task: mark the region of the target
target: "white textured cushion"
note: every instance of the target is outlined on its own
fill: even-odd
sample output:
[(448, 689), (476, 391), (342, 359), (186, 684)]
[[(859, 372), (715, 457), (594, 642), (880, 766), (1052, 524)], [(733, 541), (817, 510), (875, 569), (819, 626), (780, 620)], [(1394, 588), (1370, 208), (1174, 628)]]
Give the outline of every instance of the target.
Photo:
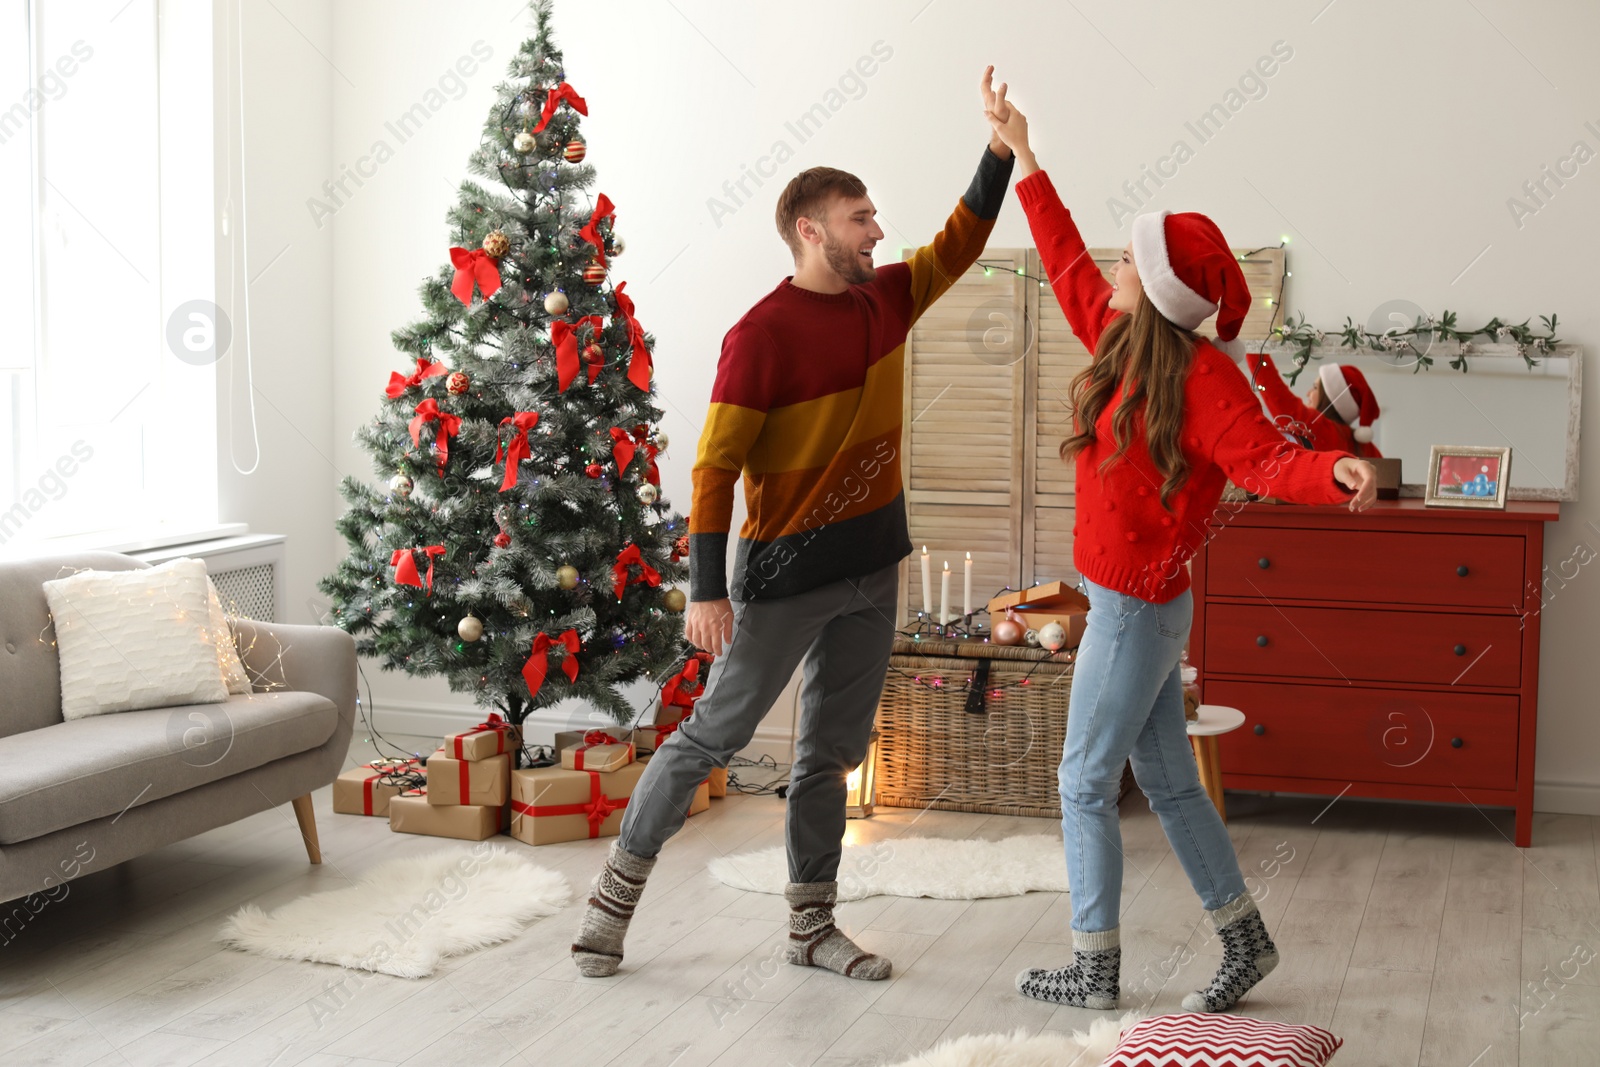
[(229, 695), (251, 694), (253, 690), (235, 644), (229, 623), (213, 581), (208, 577), (209, 623), (213, 644), (217, 650), (220, 668)]
[(117, 572), (87, 571), (43, 584), (54, 625), (60, 669), (63, 719), (69, 720), (113, 712), (175, 705), (225, 702), (228, 692), (212, 637), (207, 576), (202, 561), (183, 559), (152, 568)]

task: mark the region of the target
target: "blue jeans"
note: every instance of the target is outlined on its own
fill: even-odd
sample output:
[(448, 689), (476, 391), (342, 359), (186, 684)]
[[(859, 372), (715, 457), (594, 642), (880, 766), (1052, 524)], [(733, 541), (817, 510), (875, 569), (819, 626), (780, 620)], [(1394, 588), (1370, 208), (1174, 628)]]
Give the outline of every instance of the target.
[(1124, 863), (1117, 802), (1123, 766), (1130, 757), (1134, 774), (1188, 878), (1208, 911), (1220, 908), (1246, 891), (1233, 845), (1218, 812), (1200, 784), (1197, 765), (1184, 725), (1179, 659), (1192, 623), (1192, 597), (1188, 591), (1166, 603), (1156, 604), (1083, 581), (1092, 607), (1074, 668), (1063, 757), (1059, 772), (1064, 846), (1070, 884), (1074, 931), (1097, 932), (1117, 928)]

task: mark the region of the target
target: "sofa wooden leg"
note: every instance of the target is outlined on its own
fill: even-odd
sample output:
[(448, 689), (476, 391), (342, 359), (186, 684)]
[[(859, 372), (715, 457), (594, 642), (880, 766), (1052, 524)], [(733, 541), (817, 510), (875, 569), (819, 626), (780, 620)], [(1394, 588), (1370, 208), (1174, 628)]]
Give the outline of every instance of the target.
[(293, 807), (308, 855), (311, 864), (321, 864), (321, 858), (311, 795), (307, 794), (296, 798), (292, 802)]

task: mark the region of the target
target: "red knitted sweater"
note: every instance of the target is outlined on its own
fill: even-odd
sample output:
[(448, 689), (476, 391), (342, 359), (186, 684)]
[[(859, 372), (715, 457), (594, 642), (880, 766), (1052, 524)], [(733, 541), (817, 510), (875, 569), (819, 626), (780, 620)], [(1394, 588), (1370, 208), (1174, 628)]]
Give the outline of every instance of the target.
[[(1303, 503), (1328, 504), (1347, 502), (1352, 495), (1334, 480), (1332, 467), (1346, 452), (1311, 452), (1288, 441), (1271, 425), (1237, 365), (1204, 339), (1197, 346), (1184, 387), (1184, 417), (1179, 441), (1190, 467), (1188, 479), (1163, 508), (1158, 497), (1163, 480), (1145, 446), (1143, 420), (1137, 419), (1127, 453), (1102, 473), (1100, 464), (1116, 451), (1110, 420), (1123, 392), (1119, 386), (1096, 423), (1096, 441), (1076, 456), (1074, 565), (1090, 582), (1160, 604), (1181, 595), (1190, 585), (1187, 563), (1207, 536), (1225, 535), (1228, 512), (1217, 507), (1227, 479), (1249, 492)], [(1093, 353), (1106, 326), (1121, 312), (1110, 310), (1111, 287), (1092, 258), (1045, 171), (1037, 171), (1015, 185), (1050, 283), (1075, 335)]]

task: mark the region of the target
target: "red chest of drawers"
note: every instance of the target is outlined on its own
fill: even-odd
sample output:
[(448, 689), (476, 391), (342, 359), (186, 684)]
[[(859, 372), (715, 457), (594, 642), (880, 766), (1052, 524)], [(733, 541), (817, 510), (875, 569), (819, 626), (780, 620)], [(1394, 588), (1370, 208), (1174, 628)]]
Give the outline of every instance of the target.
[(1555, 502), (1511, 502), (1504, 512), (1424, 507), (1419, 499), (1379, 502), (1360, 515), (1343, 508), (1260, 504), (1222, 505), (1217, 526), (1193, 563), (1194, 619), (1190, 650), (1206, 702), (1239, 708), (1246, 724), (1221, 745), (1223, 785), (1234, 789), (1452, 802), (1515, 808), (1515, 844), (1527, 848), (1531, 837), (1544, 524), (1559, 517)]

